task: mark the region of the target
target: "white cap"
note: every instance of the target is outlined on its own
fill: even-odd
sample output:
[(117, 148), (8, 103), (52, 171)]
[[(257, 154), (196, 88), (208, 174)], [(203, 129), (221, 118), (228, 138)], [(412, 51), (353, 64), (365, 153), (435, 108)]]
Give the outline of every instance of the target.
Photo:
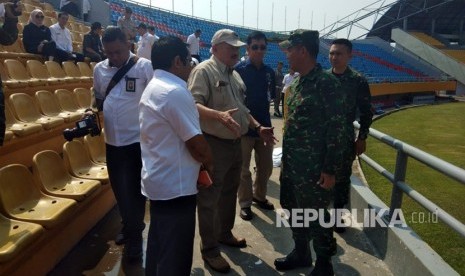
[(233, 31), (229, 29), (221, 29), (216, 32), (213, 37), (211, 41), (211, 45), (216, 45), (221, 43), (224, 42), (235, 47), (240, 47), (246, 45), (246, 43), (242, 42), (237, 34)]

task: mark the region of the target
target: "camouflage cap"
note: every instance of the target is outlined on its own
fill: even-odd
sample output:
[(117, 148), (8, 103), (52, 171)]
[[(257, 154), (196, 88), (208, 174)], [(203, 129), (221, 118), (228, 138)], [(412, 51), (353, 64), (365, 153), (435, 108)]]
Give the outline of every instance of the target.
[(311, 49), (314, 49), (319, 47), (319, 32), (314, 30), (310, 30), (298, 29), (291, 33), (288, 39), (278, 44), (282, 48), (287, 49), (293, 46), (299, 45), (303, 45)]

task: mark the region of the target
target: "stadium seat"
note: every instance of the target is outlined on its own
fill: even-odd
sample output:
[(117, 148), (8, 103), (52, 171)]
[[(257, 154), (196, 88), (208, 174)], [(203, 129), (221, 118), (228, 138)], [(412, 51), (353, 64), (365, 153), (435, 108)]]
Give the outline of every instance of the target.
[(80, 202), (90, 195), (100, 187), (100, 183), (98, 180), (77, 178), (70, 175), (65, 166), (61, 157), (54, 151), (47, 150), (37, 153), (33, 158), (33, 172), (36, 182), (40, 184), (40, 189), (45, 193), (53, 196), (69, 198)]
[(73, 93), (66, 89), (56, 89), (54, 93), (62, 110), (66, 111), (77, 112), (81, 113), (85, 112), (85, 108), (81, 108), (76, 101), (74, 96)]
[(19, 120), (24, 122), (40, 124), (44, 129), (48, 130), (61, 125), (65, 123), (63, 118), (55, 117), (42, 116), (34, 102), (33, 98), (29, 95), (24, 93), (14, 93), (9, 97), (13, 113), (14, 113)]
[(65, 122), (70, 122), (78, 120), (82, 117), (82, 113), (69, 111), (65, 111), (61, 110), (56, 98), (51, 92), (44, 90), (40, 90), (35, 93), (35, 97), (38, 103), (41, 113), (47, 116), (52, 117), (56, 117), (63, 118)]
[(35, 78), (31, 78), (27, 72), (26, 68), (24, 66), (19, 60), (7, 59), (4, 62), (7, 71), (10, 79), (16, 80), (18, 81), (25, 82), (30, 86), (43, 86), (47, 84), (48, 83), (44, 80), (40, 80)]
[(77, 62), (77, 65), (79, 69), (82, 76), (89, 77), (93, 78), (93, 69), (91, 69), (87, 63), (83, 62)]
[(92, 70), (93, 71), (95, 66), (97, 63), (98, 62), (90, 62), (90, 67)]
[(84, 143), (90, 155), (91, 161), (99, 165), (106, 165), (106, 151), (104, 131), (102, 128), (102, 131), (100, 135), (96, 136), (86, 135), (84, 138)]
[(21, 81), (15, 80), (10, 79), (2, 63), (0, 61), (0, 73), (3, 85), (5, 85), (5, 87), (12, 88), (18, 88), (27, 87), (28, 85), (29, 84), (25, 81)]
[(76, 177), (88, 179), (93, 179), (98, 180), (105, 184), (109, 182), (108, 176), (107, 167), (105, 166), (94, 164), (91, 160), (84, 146), (80, 141), (74, 140), (66, 142), (63, 146), (63, 159), (71, 174)]
[(84, 88), (75, 88), (73, 91), (76, 98), (78, 105), (82, 108), (86, 108), (84, 109), (91, 108), (92, 100), (92, 95), (90, 89)]
[(66, 72), (67, 76), (72, 77), (81, 81), (85, 81), (89, 82), (92, 81), (92, 77), (82, 76), (80, 71), (79, 69), (74, 62), (70, 61), (66, 61), (62, 63), (64, 71)]
[(74, 82), (79, 82), (79, 79), (67, 76), (65, 72), (61, 66), (56, 62), (52, 61), (45, 61), (45, 66), (47, 67), (48, 71), (52, 77), (64, 80), (67, 82), (71, 82), (76, 83)]
[(62, 83), (65, 83), (65, 80), (51, 77), (48, 71), (46, 66), (41, 62), (37, 60), (28, 60), (26, 64), (26, 67), (29, 74), (34, 78), (46, 81), (49, 85), (54, 85)]
[(46, 16), (44, 18), (43, 24), (48, 27), (49, 27), (54, 24), (52, 20), (52, 17)]
[(10, 218), (37, 223), (48, 229), (52, 228), (58, 224), (70, 218), (77, 204), (74, 200), (49, 196), (42, 193), (34, 182), (33, 175), (24, 165), (18, 164), (11, 164), (0, 169), (0, 210)]
[(9, 131), (13, 132), (14, 134), (15, 135), (20, 137), (30, 135), (34, 133), (40, 132), (43, 128), (40, 124), (32, 123), (20, 122), (16, 120), (11, 111), (8, 103), (6, 103), (5, 108), (6, 126), (6, 130)]
[(44, 231), (43, 227), (35, 223), (25, 222), (8, 218), (0, 214), (0, 263), (4, 263), (9, 261), (22, 252), (22, 250), (28, 247), (42, 235)]
[(85, 33), (86, 34), (90, 32), (91, 31), (91, 27), (83, 24), (80, 25), (81, 31), (81, 33)]
[(4, 142), (9, 141), (14, 137), (14, 133), (10, 130), (6, 130), (4, 136)]

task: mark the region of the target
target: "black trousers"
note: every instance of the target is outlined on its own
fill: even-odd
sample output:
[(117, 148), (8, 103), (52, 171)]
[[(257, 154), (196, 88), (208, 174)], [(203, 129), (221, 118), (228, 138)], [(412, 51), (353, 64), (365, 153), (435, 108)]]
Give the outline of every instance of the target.
[(107, 167), (111, 184), (119, 209), (123, 225), (123, 234), (128, 240), (129, 244), (140, 244), (142, 247), (142, 232), (145, 227), (144, 220), (146, 198), (141, 193), (141, 171), (142, 165), (141, 156), (140, 143), (135, 143), (130, 145), (118, 147), (106, 144), (106, 149)]
[(4, 137), (6, 130), (6, 120), (5, 113), (4, 94), (2, 88), (2, 83), (0, 78), (0, 146), (2, 146), (3, 145)]
[(170, 200), (156, 200), (150, 202), (150, 213), (151, 219), (148, 237), (145, 270), (146, 276), (162, 276), (166, 275), (175, 276), (190, 276), (193, 256), (193, 246), (195, 231), (196, 195), (177, 197)]

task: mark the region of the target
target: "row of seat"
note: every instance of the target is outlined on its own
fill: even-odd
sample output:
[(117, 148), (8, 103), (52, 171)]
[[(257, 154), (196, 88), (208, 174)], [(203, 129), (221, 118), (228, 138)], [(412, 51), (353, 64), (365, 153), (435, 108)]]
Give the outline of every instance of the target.
[[(61, 83), (70, 83), (92, 82), (93, 76), (92, 68), (86, 62), (78, 62), (76, 66), (75, 62), (67, 61), (63, 62), (61, 67), (57, 62), (51, 61), (47, 61), (43, 63), (37, 60), (27, 60), (26, 67), (17, 59), (7, 59), (3, 61), (6, 71), (2, 74), (2, 78), (6, 87), (16, 88), (19, 87), (53, 85)], [(0, 70), (3, 70), (0, 64)]]
[[(105, 154), (105, 148), (103, 135), (94, 137), (88, 136), (84, 137), (85, 146), (79, 141), (66, 142), (63, 146), (63, 160), (57, 152), (49, 150), (41, 151), (33, 156), (32, 173), (26, 166), (19, 164), (10, 164), (0, 169), (0, 234), (0, 264), (9, 261), (37, 240), (47, 231), (72, 218), (78, 205), (108, 182), (108, 175), (104, 158)], [(93, 163), (89, 156), (96, 152), (100, 155), (99, 159), (101, 164)]]
[(40, 90), (35, 93), (35, 98), (25, 93), (15, 93), (11, 94), (5, 106), (6, 124), (5, 142), (11, 140), (14, 136), (21, 137), (27, 136), (42, 131), (43, 129), (48, 130), (59, 126), (65, 123), (73, 122), (80, 119), (85, 109), (91, 107), (91, 90), (84, 88), (75, 88), (74, 92), (64, 89), (57, 89), (54, 94), (45, 90)]

